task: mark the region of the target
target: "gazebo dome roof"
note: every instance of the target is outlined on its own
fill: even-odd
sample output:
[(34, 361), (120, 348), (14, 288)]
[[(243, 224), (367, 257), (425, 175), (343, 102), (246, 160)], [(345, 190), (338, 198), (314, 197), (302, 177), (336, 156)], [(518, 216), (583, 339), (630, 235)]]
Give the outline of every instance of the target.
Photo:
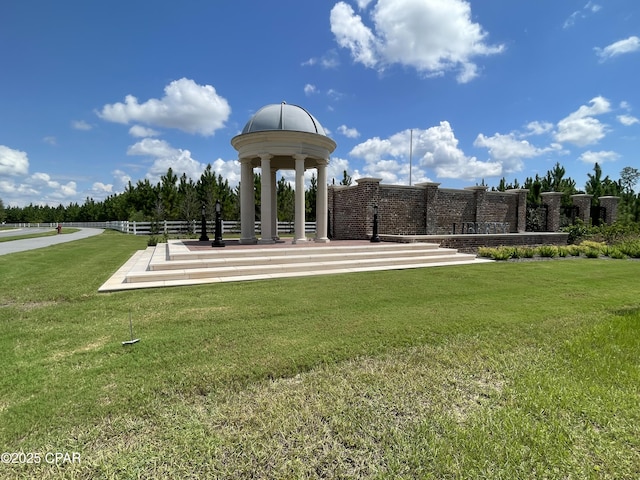
[(267, 105), (258, 110), (250, 119), (242, 130), (242, 134), (252, 133), (262, 131), (294, 131), (312, 133), (326, 136), (324, 129), (315, 117), (302, 107), (295, 105), (291, 105), (283, 102), (279, 104), (273, 104)]

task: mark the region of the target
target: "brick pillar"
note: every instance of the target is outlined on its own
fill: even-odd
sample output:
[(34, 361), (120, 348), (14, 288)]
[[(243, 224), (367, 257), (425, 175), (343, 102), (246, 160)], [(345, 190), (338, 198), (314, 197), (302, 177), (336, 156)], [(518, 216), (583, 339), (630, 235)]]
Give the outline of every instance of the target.
[(586, 224), (590, 224), (591, 205), (591, 201), (593, 196), (589, 194), (576, 194), (571, 196), (571, 198), (574, 206), (578, 208), (578, 212), (577, 217), (581, 220)]
[[(517, 213), (517, 221), (515, 231), (519, 233), (524, 233), (526, 230), (526, 209), (527, 195), (529, 191), (528, 189), (511, 189), (506, 192), (517, 195), (517, 201), (516, 205)], [(510, 229), (513, 231), (513, 228)]]
[(475, 222), (479, 223), (485, 221), (484, 214), (484, 204), (486, 193), (488, 186), (477, 186), (465, 187), (465, 190), (470, 190), (474, 192), (475, 206)]
[(361, 207), (364, 209), (361, 211), (362, 221), (367, 237), (372, 237), (373, 225), (374, 206), (378, 205), (378, 220), (384, 213), (384, 206), (380, 204), (380, 195), (379, 188), (382, 178), (363, 178), (355, 180), (359, 187), (361, 187), (363, 191), (361, 199)]
[(426, 235), (432, 235), (437, 234), (438, 223), (437, 208), (437, 204), (438, 190), (440, 183), (430, 182), (416, 184), (417, 187), (421, 187), (425, 189), (425, 219)]
[(617, 216), (618, 204), (621, 197), (609, 196), (599, 197), (600, 206), (605, 208), (606, 212), (605, 223), (609, 225), (613, 224), (617, 220)]
[(560, 230), (560, 219), (561, 201), (563, 194), (562, 192), (543, 192), (541, 195), (543, 204), (547, 206), (547, 231), (552, 232), (556, 232)]

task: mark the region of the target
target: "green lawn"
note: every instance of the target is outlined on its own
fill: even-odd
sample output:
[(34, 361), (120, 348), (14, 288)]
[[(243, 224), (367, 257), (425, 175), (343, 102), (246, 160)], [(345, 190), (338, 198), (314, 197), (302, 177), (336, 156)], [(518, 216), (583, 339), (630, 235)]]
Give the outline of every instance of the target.
[[(639, 478), (640, 474), (640, 303), (637, 280), (640, 267), (638, 261), (582, 258), (520, 263), (512, 262), (263, 281), (97, 294), (98, 287), (136, 250), (146, 248), (146, 238), (107, 232), (99, 236), (54, 247), (0, 257), (0, 366), (0, 447), (3, 452), (37, 452), (42, 460), (39, 465), (0, 464), (0, 478), (554, 478)], [(56, 466), (44, 462), (46, 452), (78, 452), (82, 461)], [(129, 314), (140, 342), (127, 347)]]

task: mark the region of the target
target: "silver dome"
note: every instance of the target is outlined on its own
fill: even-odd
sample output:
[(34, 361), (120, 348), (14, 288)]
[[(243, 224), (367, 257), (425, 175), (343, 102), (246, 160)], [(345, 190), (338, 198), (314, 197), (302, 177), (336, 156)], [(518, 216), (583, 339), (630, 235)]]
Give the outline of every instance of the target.
[(315, 117), (302, 107), (295, 105), (291, 105), (283, 102), (280, 104), (272, 104), (264, 106), (253, 115), (242, 130), (242, 134), (264, 131), (277, 131), (279, 130), (305, 132), (318, 134), (326, 136), (324, 129)]

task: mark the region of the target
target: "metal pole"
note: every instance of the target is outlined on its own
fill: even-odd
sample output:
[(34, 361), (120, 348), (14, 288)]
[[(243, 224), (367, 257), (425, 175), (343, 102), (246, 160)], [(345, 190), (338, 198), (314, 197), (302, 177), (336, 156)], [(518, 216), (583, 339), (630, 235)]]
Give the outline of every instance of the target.
[(409, 186), (412, 186), (412, 143), (413, 129), (411, 129), (410, 132), (410, 162), (409, 181)]

